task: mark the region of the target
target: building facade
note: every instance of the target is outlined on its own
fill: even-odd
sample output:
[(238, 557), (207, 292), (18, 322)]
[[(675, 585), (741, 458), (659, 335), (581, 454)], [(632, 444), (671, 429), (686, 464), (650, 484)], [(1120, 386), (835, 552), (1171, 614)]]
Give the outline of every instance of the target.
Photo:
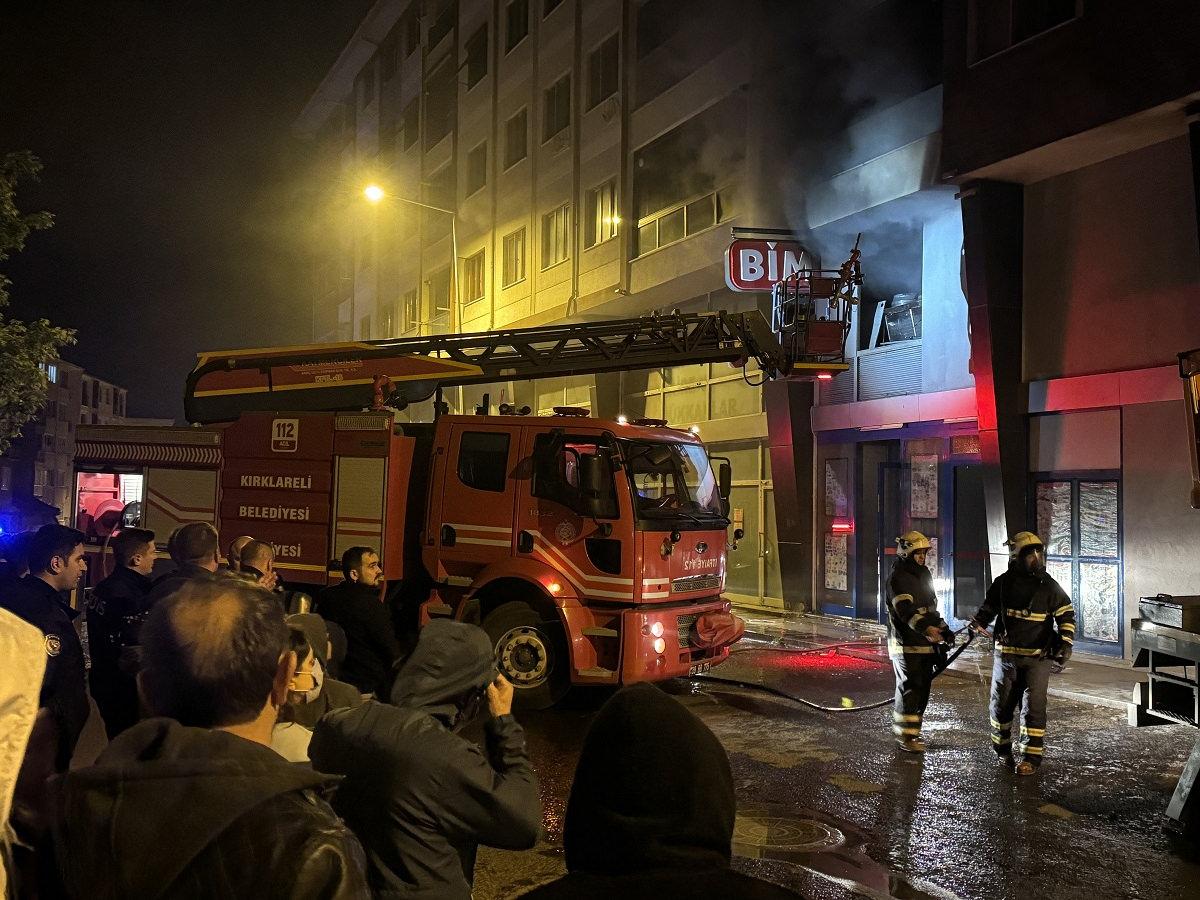
[[(668, 0), (381, 0), (374, 5), (295, 123), (312, 148), (312, 176), (327, 187), (313, 192), (313, 333), (319, 342), (581, 322), (662, 312), (764, 309), (767, 297), (733, 293), (724, 285), (723, 256), (733, 226), (793, 229), (824, 265), (838, 266), (862, 230), (871, 298), (917, 305), (924, 284), (923, 248), (957, 288), (961, 235), (953, 189), (934, 183), (940, 124), (941, 6), (932, 3), (914, 18), (902, 2), (849, 2), (829, 22), (798, 22), (792, 3), (695, 0), (685, 10)], [(710, 447), (733, 463), (732, 519), (747, 535), (729, 561), (728, 590), (739, 602), (799, 610), (814, 605), (812, 386), (758, 384), (756, 373), (683, 361), (671, 369), (467, 388), (447, 399), (466, 412), (488, 397), (545, 412), (562, 405), (585, 407), (601, 415), (665, 418), (676, 426), (696, 426)], [(958, 369), (930, 379), (939, 388), (968, 388), (964, 328), (959, 328)], [(890, 51), (874, 58), (841, 45), (849, 30)], [(965, 322), (965, 301), (952, 291), (936, 298)], [(379, 187), (384, 198), (372, 206), (361, 193), (368, 183)]]
[(81, 367), (61, 359), (57, 359), (43, 366), (47, 381), (46, 401), (41, 415), (26, 425), (7, 453), (0, 457), (0, 527), (6, 531), (20, 530), (39, 517), (56, 517), (67, 524), (74, 520), (72, 479), (74, 464), (76, 427), (80, 424), (170, 424), (170, 420), (132, 418), (127, 416), (127, 390), (90, 374)]

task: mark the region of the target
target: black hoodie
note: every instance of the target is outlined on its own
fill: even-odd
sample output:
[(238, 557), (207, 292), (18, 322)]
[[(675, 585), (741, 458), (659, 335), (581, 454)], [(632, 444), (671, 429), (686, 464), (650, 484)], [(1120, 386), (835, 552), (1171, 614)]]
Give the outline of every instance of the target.
[(183, 726), (173, 720), (158, 718), (143, 721), (118, 736), (102, 753), (95, 766), (70, 772), (63, 780), (63, 813), (56, 837), (71, 896), (91, 900), (236, 897), (271, 898), (361, 898), (367, 896), (362, 848), (317, 793), (337, 780), (288, 763), (269, 748), (225, 732)]
[(567, 808), (564, 838), (568, 875), (524, 895), (532, 900), (603, 898), (673, 900), (692, 898), (792, 898), (796, 895), (780, 887), (731, 871), (730, 863), (736, 804), (728, 755), (713, 733), (682, 705), (653, 686), (642, 683), (622, 689), (605, 704), (591, 726), (581, 752)]
[(477, 844), (513, 849), (531, 849), (540, 831), (541, 813), (537, 782), (527, 760), (523, 730), (511, 716), (490, 719), (485, 727), (486, 751), (451, 731), (459, 719), (458, 700), (473, 689), (481, 689), (495, 678), (493, 650), (485, 633), (473, 625), (438, 619), (423, 628), (417, 646), (398, 676), (392, 693), (393, 705), (372, 701), (353, 709), (333, 710), (318, 722), (308, 751), (314, 768), (346, 776), (334, 801), (335, 808), (360, 838), (367, 850), (370, 885), (376, 897), (470, 898)]

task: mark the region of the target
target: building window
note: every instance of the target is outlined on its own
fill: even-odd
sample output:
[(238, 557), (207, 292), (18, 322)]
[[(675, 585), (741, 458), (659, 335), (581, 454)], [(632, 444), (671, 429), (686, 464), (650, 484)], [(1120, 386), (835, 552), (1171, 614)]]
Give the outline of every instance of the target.
[(481, 300), (485, 297), (485, 250), (480, 250), (463, 261), (462, 288), (462, 298), (465, 305)]
[(393, 305), (389, 303), (381, 307), (378, 312), (379, 330), (379, 338), (390, 338), (394, 336), (394, 326), (395, 326)]
[(487, 173), (487, 143), (483, 142), (468, 152), (466, 164), (466, 174), (465, 195), (470, 196), (480, 190), (486, 185)]
[(510, 435), (505, 432), (465, 432), (461, 437), (457, 469), (458, 478), (464, 485), (478, 490), (504, 492), (507, 482)]
[(542, 238), (541, 269), (546, 269), (565, 261), (569, 254), (570, 222), (570, 204), (564, 205), (542, 216)]
[(400, 122), (401, 139), (402, 149), (407, 150), (413, 146), (419, 138), (420, 124), (420, 109), (419, 98), (414, 98), (403, 110)]
[(488, 61), (488, 26), (484, 23), (466, 43), (466, 84), (468, 91), (487, 75)]
[(398, 62), (398, 43), (397, 32), (394, 28), (381, 46), (378, 53), (379, 65), (379, 75), (381, 86), (388, 83), (396, 74)]
[(1089, 649), (1119, 654), (1123, 636), (1120, 483), (1115, 474), (1109, 478), (1097, 472), (1093, 477), (1035, 476), (1034, 501), (1037, 532), (1045, 543), (1047, 571), (1073, 599), (1077, 618), (1076, 645), (1087, 644)]
[(510, 52), (528, 35), (528, 0), (510, 0), (506, 7), (506, 30), (505, 53)]
[(432, 317), (429, 324), (433, 326), (445, 326), (449, 325), (451, 298), (451, 274), (448, 266), (431, 275), (426, 283), (430, 310)]
[(508, 119), (505, 125), (505, 145), (504, 168), (508, 169), (527, 156), (527, 109), (523, 108), (515, 115)]
[(419, 324), (419, 316), (418, 303), (419, 293), (417, 289), (413, 289), (405, 292), (403, 299), (404, 327), (408, 330), (415, 329)]
[(443, 38), (452, 31), (457, 21), (458, 0), (447, 0), (437, 14), (429, 30), (428, 41), (431, 49), (437, 46)]
[(547, 141), (570, 125), (571, 107), (571, 80), (569, 74), (564, 76), (544, 92), (543, 141)]
[(46, 375), (47, 379), (50, 384), (56, 384), (58, 379), (58, 370), (56, 365), (43, 363), (39, 366)]
[(418, 4), (413, 4), (405, 15), (402, 26), (403, 30), (403, 45), (405, 58), (420, 48), (421, 38), (421, 27), (418, 12)]
[(502, 287), (509, 287), (525, 279), (526, 255), (526, 228), (521, 228), (516, 231), (505, 236), (503, 242)]
[(588, 64), (588, 108), (592, 108), (617, 92), (619, 69), (619, 40), (617, 34), (613, 34), (589, 55)]
[(562, 4), (563, 0), (544, 0), (543, 11), (543, 17), (549, 16), (551, 12)]
[(373, 56), (356, 77), (355, 82), (356, 95), (359, 109), (365, 109), (375, 98), (376, 83), (375, 76), (375, 66), (376, 60)]
[(425, 149), (429, 150), (453, 129), (457, 106), (457, 94), (458, 84), (453, 61), (447, 57), (426, 79), (425, 140)]
[(616, 201), (616, 180), (611, 180), (589, 191), (586, 196), (587, 206), (587, 215), (585, 221), (585, 247), (591, 247), (616, 237), (619, 220)]
[(972, 0), (969, 10), (968, 23), (972, 61), (979, 61), (1000, 52), (1078, 17), (1082, 13), (1080, 0)]
[(371, 333), (371, 316), (368, 314), (360, 318), (359, 335), (359, 340), (370, 340), (372, 336)]

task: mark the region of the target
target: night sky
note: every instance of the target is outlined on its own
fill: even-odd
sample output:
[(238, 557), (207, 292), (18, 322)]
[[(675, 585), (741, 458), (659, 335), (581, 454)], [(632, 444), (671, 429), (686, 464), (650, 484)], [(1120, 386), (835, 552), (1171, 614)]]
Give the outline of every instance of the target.
[(8, 2), (0, 16), (0, 152), (29, 148), (46, 166), (40, 184), (20, 188), (17, 200), (23, 210), (47, 209), (57, 218), (51, 231), (35, 233), (5, 269), (13, 283), (10, 314), (19, 318), (45, 317), (78, 331), (78, 343), (63, 356), (129, 389), (129, 414), (181, 418), (183, 382), (198, 350), (306, 342), (311, 339), (311, 311), (297, 239), (298, 200), (310, 180), (289, 127), (370, 6), (369, 0), (242, 0), (238, 2), (96, 1), (90, 3)]

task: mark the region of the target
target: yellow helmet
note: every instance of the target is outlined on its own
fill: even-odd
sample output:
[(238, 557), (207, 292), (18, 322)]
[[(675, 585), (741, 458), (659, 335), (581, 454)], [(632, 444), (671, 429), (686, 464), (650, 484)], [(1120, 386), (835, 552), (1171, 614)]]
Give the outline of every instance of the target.
[(897, 555), (901, 558), (907, 558), (914, 552), (922, 549), (927, 550), (931, 549), (931, 542), (926, 536), (917, 531), (910, 531), (896, 538), (897, 548)]
[(1009, 554), (1011, 559), (1017, 559), (1026, 548), (1033, 547), (1039, 548), (1044, 550), (1044, 542), (1035, 533), (1027, 531), (1022, 531), (1013, 536), (1005, 544), (1009, 549)]

